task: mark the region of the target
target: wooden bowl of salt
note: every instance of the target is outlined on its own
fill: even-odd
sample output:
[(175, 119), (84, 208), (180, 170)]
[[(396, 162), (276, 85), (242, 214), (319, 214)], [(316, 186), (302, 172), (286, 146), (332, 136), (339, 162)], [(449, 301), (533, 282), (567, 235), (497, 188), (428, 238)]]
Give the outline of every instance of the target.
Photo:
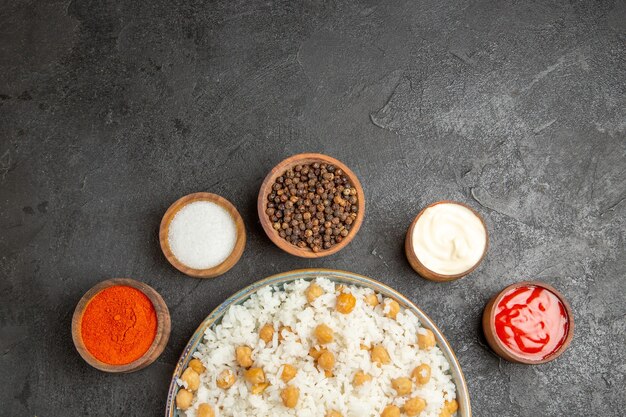
[(245, 247), (246, 237), (245, 227), (241, 216), (233, 204), (221, 196), (205, 192), (199, 192), (182, 197), (171, 205), (166, 212), (161, 222), (159, 234), (161, 248), (167, 260), (177, 269), (187, 275), (200, 278), (212, 278), (220, 275), (231, 269), (239, 260)]

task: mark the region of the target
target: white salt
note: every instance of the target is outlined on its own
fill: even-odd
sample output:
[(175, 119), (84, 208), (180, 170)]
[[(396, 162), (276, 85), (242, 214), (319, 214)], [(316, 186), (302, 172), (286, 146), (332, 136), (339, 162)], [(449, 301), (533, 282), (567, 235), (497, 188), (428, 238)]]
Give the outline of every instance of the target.
[(233, 250), (236, 242), (237, 235), (235, 222), (227, 210), (215, 203), (206, 201), (198, 201), (186, 205), (175, 215), (169, 226), (168, 241), (174, 256), (183, 264), (193, 269), (205, 269), (214, 267), (226, 260)]

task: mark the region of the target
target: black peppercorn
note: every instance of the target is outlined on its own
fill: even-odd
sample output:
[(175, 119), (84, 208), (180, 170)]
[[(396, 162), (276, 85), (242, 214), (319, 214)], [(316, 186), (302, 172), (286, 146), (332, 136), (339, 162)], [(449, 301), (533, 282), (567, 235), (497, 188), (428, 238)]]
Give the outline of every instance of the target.
[(348, 236), (358, 213), (358, 199), (356, 190), (351, 184), (343, 171), (331, 164), (316, 162), (310, 164), (299, 164), (287, 170), (276, 179), (267, 198), (266, 214), (272, 222), (272, 227), (287, 241), (300, 248), (308, 247), (314, 252), (330, 249)]

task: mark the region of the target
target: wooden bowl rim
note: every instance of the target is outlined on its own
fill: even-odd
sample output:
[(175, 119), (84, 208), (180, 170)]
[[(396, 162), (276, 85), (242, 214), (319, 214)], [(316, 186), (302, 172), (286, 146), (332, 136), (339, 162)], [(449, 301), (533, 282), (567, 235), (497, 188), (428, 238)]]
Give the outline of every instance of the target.
[[(150, 286), (142, 282), (127, 278), (112, 278), (100, 282), (87, 291), (78, 302), (73, 314), (71, 328), (73, 342), (80, 356), (91, 366), (102, 371), (112, 373), (127, 373), (139, 370), (153, 363), (163, 351), (169, 339), (171, 328), (171, 320), (169, 310), (165, 302), (159, 293)], [(115, 286), (128, 286), (137, 289), (147, 296), (155, 309), (157, 316), (157, 329), (155, 337), (149, 348), (141, 357), (130, 363), (121, 365), (113, 365), (101, 361), (90, 353), (83, 342), (81, 325), (83, 315), (89, 302), (99, 293), (103, 290)]]
[[(182, 273), (197, 278), (213, 278), (223, 274), (229, 270), (238, 262), (242, 255), (245, 247), (246, 239), (245, 225), (240, 214), (234, 205), (227, 199), (217, 194), (206, 192), (197, 192), (183, 196), (170, 205), (163, 216), (159, 230), (159, 240), (162, 251), (169, 263)], [(214, 267), (203, 269), (192, 268), (179, 261), (173, 253), (169, 244), (169, 240), (168, 233), (171, 222), (175, 216), (181, 209), (187, 205), (199, 201), (205, 201), (212, 202), (219, 205), (227, 211), (235, 223), (236, 231), (237, 235), (235, 245), (229, 256), (222, 262)]]
[[(405, 248), (407, 255), (412, 254), (412, 260), (418, 264), (422, 268), (424, 273), (417, 271), (421, 276), (432, 281), (439, 282), (446, 282), (453, 281), (468, 275), (478, 268), (486, 256), (489, 246), (489, 232), (485, 220), (475, 209), (464, 203), (453, 200), (441, 200), (430, 204), (422, 209), (414, 219), (408, 229), (405, 241)], [(486, 241), (484, 249), (480, 258), (470, 269), (461, 273), (453, 274), (440, 274), (426, 267), (419, 259), (414, 249), (412, 241), (413, 232), (419, 219), (426, 210), (440, 204), (455, 204), (466, 208), (472, 212), (480, 221), (485, 231), (485, 235)]]
[[(491, 337), (487, 337), (488, 342), (493, 341), (501, 351), (492, 348), (495, 353), (507, 360), (518, 363), (532, 365), (542, 364), (553, 360), (560, 356), (570, 345), (574, 335), (574, 319), (573, 312), (569, 303), (561, 293), (552, 286), (546, 283), (539, 281), (522, 281), (507, 286), (493, 297), (489, 302), (483, 313), (483, 330), (485, 333), (489, 332)], [(508, 291), (524, 286), (535, 286), (543, 288), (553, 293), (563, 304), (566, 311), (568, 322), (568, 332), (563, 343), (555, 352), (540, 360), (532, 360), (513, 352), (507, 347), (504, 344), (497, 335), (495, 327), (495, 311), (498, 304)]]
[[(302, 153), (288, 157), (280, 162), (270, 170), (260, 187), (257, 202), (257, 209), (260, 222), (266, 234), (274, 244), (284, 251), (292, 255), (304, 258), (319, 258), (335, 254), (349, 244), (354, 238), (358, 232), (364, 219), (365, 213), (365, 195), (361, 184), (355, 173), (345, 164), (337, 159), (327, 155), (319, 153)], [(270, 220), (265, 212), (267, 204), (267, 195), (276, 178), (281, 175), (289, 168), (302, 163), (310, 163), (317, 162), (330, 163), (343, 170), (346, 176), (357, 191), (358, 203), (358, 212), (349, 234), (342, 241), (331, 248), (315, 253), (309, 248), (300, 248), (290, 243), (286, 240), (279, 236), (278, 232), (273, 229)]]

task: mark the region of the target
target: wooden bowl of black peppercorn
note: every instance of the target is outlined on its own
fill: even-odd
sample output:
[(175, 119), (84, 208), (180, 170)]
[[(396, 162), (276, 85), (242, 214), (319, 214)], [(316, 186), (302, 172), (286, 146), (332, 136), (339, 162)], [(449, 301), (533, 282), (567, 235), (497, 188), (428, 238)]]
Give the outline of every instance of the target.
[(257, 205), (260, 222), (268, 237), (280, 248), (293, 255), (306, 258), (317, 258), (331, 255), (341, 250), (354, 238), (362, 223), (365, 213), (365, 201), (363, 189), (356, 175), (344, 164), (338, 160), (326, 155), (315, 153), (304, 153), (289, 157), (278, 164), (270, 171), (262, 183), (258, 197)]

